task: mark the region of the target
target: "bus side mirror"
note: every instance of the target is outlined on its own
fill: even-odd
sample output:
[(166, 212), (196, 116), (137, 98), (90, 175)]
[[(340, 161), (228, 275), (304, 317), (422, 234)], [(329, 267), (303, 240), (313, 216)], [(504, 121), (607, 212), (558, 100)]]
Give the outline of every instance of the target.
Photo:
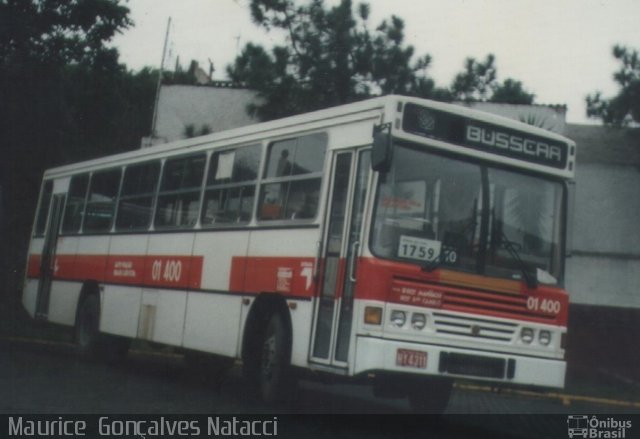
[(371, 159), (372, 170), (383, 173), (388, 172), (391, 162), (392, 152), (391, 129), (391, 123), (385, 123), (387, 124), (375, 125), (373, 128), (373, 143)]

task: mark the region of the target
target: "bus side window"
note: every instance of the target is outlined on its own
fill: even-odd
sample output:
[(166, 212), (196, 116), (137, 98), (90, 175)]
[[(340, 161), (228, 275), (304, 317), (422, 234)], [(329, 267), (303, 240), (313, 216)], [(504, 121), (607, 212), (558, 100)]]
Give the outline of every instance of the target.
[(160, 161), (156, 161), (131, 165), (126, 168), (117, 212), (116, 223), (116, 230), (120, 231), (139, 230), (145, 230), (150, 226), (152, 215), (153, 205), (153, 201), (157, 186), (160, 170)]
[(255, 192), (261, 157), (261, 145), (252, 145), (232, 150), (216, 152), (212, 155), (207, 178), (207, 183), (201, 220), (202, 225), (215, 225), (235, 223), (245, 223), (250, 221), (252, 217)]
[(45, 182), (42, 188), (42, 193), (39, 206), (37, 211), (36, 220), (36, 225), (34, 231), (34, 236), (43, 236), (45, 231), (51, 201), (53, 186), (53, 182), (54, 181), (50, 180)]
[(64, 212), (62, 228), (62, 233), (69, 234), (78, 233), (84, 216), (85, 203), (89, 179), (89, 174), (82, 174), (80, 175), (76, 175), (71, 178), (68, 195)]
[(318, 133), (298, 138), (275, 142), (270, 145), (260, 197), (259, 220), (298, 220), (315, 218), (318, 208), (319, 196), (326, 151), (327, 137), (325, 133)]
[(191, 228), (196, 224), (199, 210), (200, 196), (206, 160), (205, 153), (191, 156), (169, 159), (165, 162), (158, 199), (154, 225), (159, 228)]
[(117, 196), (119, 191), (121, 176), (121, 169), (111, 169), (111, 170), (95, 172), (92, 176), (86, 208), (86, 214), (83, 226), (83, 231), (88, 232), (107, 232), (111, 230), (113, 223)]

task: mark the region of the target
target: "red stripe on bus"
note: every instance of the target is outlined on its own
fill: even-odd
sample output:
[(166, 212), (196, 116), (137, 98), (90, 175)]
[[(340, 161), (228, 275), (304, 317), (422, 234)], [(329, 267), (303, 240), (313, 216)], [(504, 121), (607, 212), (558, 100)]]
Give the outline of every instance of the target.
[[(151, 287), (184, 288), (199, 289), (201, 285), (203, 266), (203, 256), (153, 255), (71, 255), (57, 254), (54, 260), (54, 279), (76, 280), (80, 281), (91, 280), (118, 284), (137, 285)], [(40, 271), (41, 255), (30, 255), (28, 263), (28, 276), (34, 278), (40, 277)]]
[(253, 293), (268, 292), (277, 292), (287, 295), (309, 297), (313, 296), (316, 288), (316, 280), (314, 276), (314, 258), (296, 257), (233, 257), (232, 261), (229, 290)]
[(41, 255), (29, 255), (27, 266), (27, 276), (31, 278), (36, 278), (40, 276), (41, 262), (42, 260)]
[[(496, 279), (486, 278), (486, 286), (480, 281), (484, 278), (478, 275), (474, 279), (475, 285), (469, 286), (469, 279), (461, 279), (460, 285), (456, 285), (455, 276), (447, 276), (447, 285), (441, 285), (442, 271), (424, 272), (417, 265), (370, 258), (359, 258), (357, 264), (356, 298), (360, 299), (407, 304), (487, 316), (561, 325), (566, 325), (568, 318), (568, 295), (563, 289), (542, 285), (530, 291), (521, 282), (520, 291), (507, 292), (491, 289)], [(155, 287), (200, 289), (203, 267), (203, 256), (141, 255), (55, 255), (55, 278), (83, 281), (89, 279), (111, 283)], [(229, 291), (250, 293), (273, 292), (301, 297), (313, 297), (316, 293), (318, 281), (314, 276), (314, 257), (233, 257), (229, 282)], [(30, 255), (28, 267), (30, 277), (39, 277), (41, 255)], [(345, 274), (342, 260), (338, 276), (338, 284), (342, 285), (341, 279)]]

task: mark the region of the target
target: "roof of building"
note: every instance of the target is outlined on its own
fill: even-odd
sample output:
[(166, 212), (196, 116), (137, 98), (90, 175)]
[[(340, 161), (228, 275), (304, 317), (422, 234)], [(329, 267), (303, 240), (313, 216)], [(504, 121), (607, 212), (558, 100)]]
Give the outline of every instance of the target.
[(593, 163), (636, 166), (640, 165), (640, 128), (626, 128), (595, 125), (587, 125), (567, 124), (565, 135), (577, 143), (577, 163)]

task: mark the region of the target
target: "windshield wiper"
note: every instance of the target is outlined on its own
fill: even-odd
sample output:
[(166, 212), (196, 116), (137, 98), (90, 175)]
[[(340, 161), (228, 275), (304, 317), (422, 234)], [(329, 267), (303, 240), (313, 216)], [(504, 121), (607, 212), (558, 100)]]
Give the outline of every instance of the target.
[(504, 231), (500, 230), (500, 234), (501, 238), (500, 245), (505, 248), (512, 258), (516, 261), (528, 287), (532, 289), (537, 288), (538, 284), (537, 275), (528, 270), (527, 266), (521, 258), (519, 253), (513, 242), (509, 240)]
[(433, 271), (441, 265), (444, 261), (444, 251), (441, 250), (439, 255), (434, 260), (430, 261), (428, 261), (421, 266), (421, 270), (427, 272), (431, 272)]
[(455, 247), (448, 245), (443, 244), (438, 255), (431, 261), (426, 261), (421, 267), (422, 271), (431, 272), (440, 266), (448, 260), (451, 260), (448, 258), (457, 251)]

